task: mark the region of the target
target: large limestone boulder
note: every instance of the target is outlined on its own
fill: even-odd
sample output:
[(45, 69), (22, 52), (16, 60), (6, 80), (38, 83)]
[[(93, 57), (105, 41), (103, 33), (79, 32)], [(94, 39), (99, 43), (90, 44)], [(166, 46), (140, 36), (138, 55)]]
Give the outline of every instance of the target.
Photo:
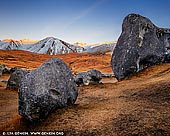
[(19, 113), (20, 115), (25, 117), (31, 121), (34, 121), (39, 120), (46, 117), (50, 112), (56, 108), (60, 108), (68, 105), (69, 104), (74, 104), (77, 98), (78, 94), (77, 88), (75, 83), (73, 79), (73, 76), (70, 70), (66, 64), (62, 60), (57, 58), (54, 58), (47, 61), (35, 70), (34, 70), (29, 73), (23, 78), (22, 77), (21, 83), (19, 89)]
[(145, 68), (146, 67), (164, 62), (169, 62), (170, 60), (170, 29), (160, 28), (156, 26), (148, 19), (140, 15), (136, 14), (129, 14), (124, 20), (122, 26), (122, 32), (119, 38), (116, 46), (113, 52), (111, 62), (112, 68), (115, 75), (118, 80), (120, 80), (128, 76)]

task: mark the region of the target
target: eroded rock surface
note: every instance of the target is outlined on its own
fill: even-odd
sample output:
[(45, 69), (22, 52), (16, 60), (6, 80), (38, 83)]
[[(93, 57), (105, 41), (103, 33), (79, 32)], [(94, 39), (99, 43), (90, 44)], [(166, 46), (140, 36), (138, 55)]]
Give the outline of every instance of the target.
[(25, 117), (32, 121), (39, 120), (46, 117), (51, 112), (56, 108), (60, 108), (68, 105), (69, 104), (74, 104), (77, 98), (78, 94), (76, 85), (73, 79), (73, 76), (70, 70), (66, 64), (62, 60), (57, 58), (54, 58), (47, 61), (35, 70), (34, 70), (29, 73), (23, 78), (22, 77), (21, 83), (19, 89), (19, 113), (20, 115)]
[(146, 67), (164, 62), (169, 62), (170, 60), (170, 29), (162, 28), (160, 28), (154, 25), (149, 19), (137, 14), (128, 14), (130, 15), (126, 16), (123, 22), (122, 27), (122, 32), (119, 38), (116, 46), (113, 52), (111, 62), (113, 72), (118, 80), (124, 79), (126, 77), (145, 68)]

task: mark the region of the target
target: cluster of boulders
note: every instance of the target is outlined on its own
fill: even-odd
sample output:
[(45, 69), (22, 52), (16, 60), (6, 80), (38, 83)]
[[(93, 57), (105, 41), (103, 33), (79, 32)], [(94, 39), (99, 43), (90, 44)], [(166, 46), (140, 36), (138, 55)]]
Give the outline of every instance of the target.
[[(47, 117), (49, 113), (53, 111), (55, 108), (59, 108), (64, 107), (70, 104), (74, 104), (77, 98), (78, 94), (77, 86), (82, 85), (87, 85), (90, 83), (99, 83), (102, 78), (102, 74), (100, 71), (93, 69), (86, 72), (82, 72), (74, 76), (74, 77), (69, 68), (65, 63), (65, 62), (60, 59), (56, 58), (54, 58), (47, 61), (41, 65), (41, 66), (34, 70), (30, 71), (22, 68), (16, 67), (9, 69), (9, 73), (11, 74), (10, 78), (8, 79), (7, 86), (8, 89), (18, 89), (19, 102), (19, 106), (18, 110), (20, 115), (30, 120), (31, 121), (36, 121), (41, 119)], [(4, 67), (5, 69), (5, 64)]]
[(12, 89), (18, 89), (20, 83), (22, 78), (30, 71), (23, 68), (17, 67), (10, 68), (3, 64), (0, 64), (0, 75), (7, 74), (11, 74), (10, 78), (6, 81), (7, 80), (2, 80), (2, 82), (6, 82), (7, 83), (7, 87), (5, 88)]
[(75, 75), (74, 78), (75, 81), (78, 86), (85, 85), (89, 85), (91, 83), (99, 83), (101, 81), (102, 77), (102, 73), (100, 71), (93, 69), (91, 70), (90, 70), (86, 72), (81, 72)]
[[(54, 58), (47, 61), (41, 65), (41, 66), (34, 70), (30, 71), (22, 68), (16, 67), (12, 68), (8, 71), (11, 75), (7, 83), (7, 88), (18, 89), (19, 102), (19, 106), (18, 111), (20, 115), (30, 120), (31, 121), (37, 121), (44, 118), (48, 116), (48, 114), (54, 110), (54, 109), (64, 107), (70, 104), (74, 104), (77, 98), (78, 94), (77, 86), (74, 80), (73, 75), (70, 70), (68, 66), (65, 63), (65, 62), (58, 58)], [(2, 73), (4, 73), (6, 66), (4, 65), (0, 65), (4, 67), (2, 69)]]

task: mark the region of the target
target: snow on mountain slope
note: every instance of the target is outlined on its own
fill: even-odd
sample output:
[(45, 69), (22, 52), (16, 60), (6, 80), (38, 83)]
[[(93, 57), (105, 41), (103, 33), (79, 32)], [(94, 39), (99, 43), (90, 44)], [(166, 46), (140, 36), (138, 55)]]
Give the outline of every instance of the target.
[(59, 39), (52, 37), (48, 37), (44, 39), (39, 41), (39, 42), (32, 44), (23, 44), (22, 42), (14, 40), (6, 41), (0, 41), (0, 49), (5, 50), (24, 50), (36, 53), (43, 54), (55, 55), (56, 54), (62, 54), (74, 52), (112, 52), (116, 44), (116, 42), (110, 42), (90, 45), (84, 46), (73, 45), (65, 42)]
[(9, 42), (0, 41), (0, 49), (5, 50), (15, 50), (19, 49), (22, 45), (23, 44), (17, 41), (12, 40)]
[(83, 47), (85, 48), (85, 52), (112, 52), (116, 44), (117, 43), (114, 42), (110, 43), (106, 43), (102, 44), (104, 43), (98, 44), (90, 45)]
[(59, 39), (52, 37), (48, 37), (34, 44), (29, 48), (28, 47), (27, 51), (43, 54), (55, 55), (56, 54), (63, 54), (73, 52), (83, 52), (84, 48), (79, 46), (75, 46), (65, 42)]
[(5, 50), (14, 50), (12, 49), (20, 50), (24, 50), (41, 54), (50, 54), (48, 55), (63, 54), (73, 52), (83, 52), (84, 50), (84, 48), (79, 46), (75, 46), (65, 42), (59, 39), (52, 37), (48, 37), (36, 43), (32, 44), (23, 44), (18, 41), (11, 40), (10, 42), (6, 42), (0, 41), (0, 49)]

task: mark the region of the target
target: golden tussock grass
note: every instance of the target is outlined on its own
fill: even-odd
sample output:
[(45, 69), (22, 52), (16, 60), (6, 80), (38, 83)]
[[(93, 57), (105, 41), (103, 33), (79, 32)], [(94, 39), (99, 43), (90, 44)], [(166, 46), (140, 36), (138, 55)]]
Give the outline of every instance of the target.
[[(75, 105), (60, 109), (57, 109), (41, 122), (32, 123), (18, 115), (17, 109), (18, 105), (17, 91), (7, 90), (2, 85), (0, 89), (0, 130), (3, 131), (60, 131), (65, 131), (67, 135), (78, 135), (82, 136), (92, 135), (115, 136), (139, 135), (146, 136), (166, 136), (170, 135), (170, 69), (170, 64), (168, 63), (150, 67), (120, 82), (97, 84), (87, 86), (83, 86), (78, 88), (79, 95), (75, 104)], [(35, 68), (48, 59), (52, 57), (58, 57), (63, 59), (72, 69), (75, 72), (85, 71), (91, 68), (95, 68), (104, 72), (111, 72), (110, 63), (110, 55), (82, 54), (78, 54), (74, 53), (70, 54), (50, 56), (46, 55), (42, 55), (21, 51), (13, 51), (9, 52), (0, 52), (0, 63), (4, 63), (10, 67), (19, 66), (26, 67), (31, 69)]]

